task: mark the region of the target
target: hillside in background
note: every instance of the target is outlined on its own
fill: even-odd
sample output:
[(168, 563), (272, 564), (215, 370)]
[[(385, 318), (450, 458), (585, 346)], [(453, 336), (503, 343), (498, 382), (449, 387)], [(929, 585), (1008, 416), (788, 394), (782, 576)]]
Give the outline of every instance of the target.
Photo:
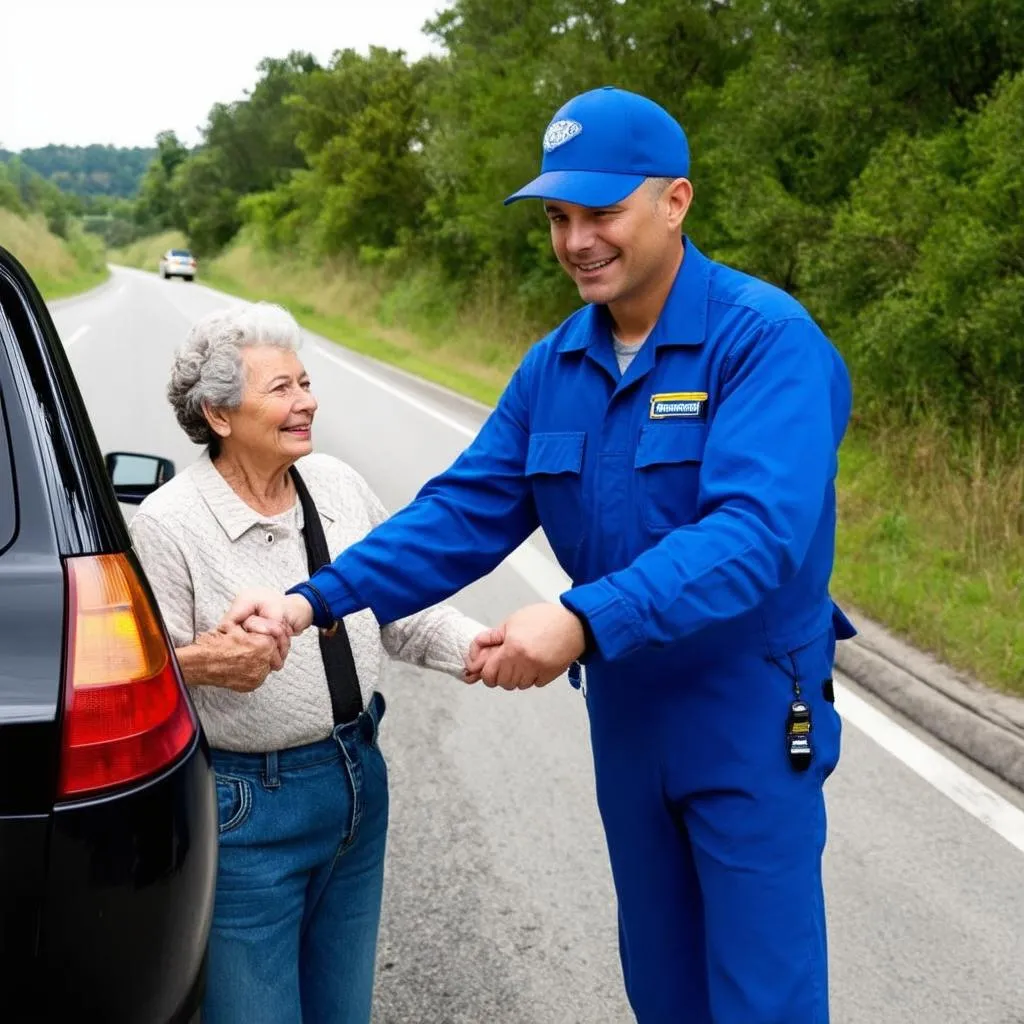
[(64, 191), (85, 198), (100, 196), (130, 198), (136, 195), (145, 170), (155, 154), (156, 148), (123, 148), (106, 145), (91, 145), (83, 147), (58, 145), (49, 145), (44, 147), (24, 150), (17, 154), (0, 149), (0, 161), (6, 162), (17, 155), (26, 166)]

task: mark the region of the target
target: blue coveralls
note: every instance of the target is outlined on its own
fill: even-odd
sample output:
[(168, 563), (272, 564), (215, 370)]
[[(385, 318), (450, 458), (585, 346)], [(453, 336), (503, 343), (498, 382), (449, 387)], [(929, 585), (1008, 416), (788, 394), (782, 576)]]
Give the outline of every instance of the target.
[[(321, 624), (368, 606), (384, 624), (446, 598), (494, 568), (541, 524), (573, 586), (561, 600), (588, 621), (598, 648), (586, 661), (587, 695), (598, 796), (619, 905), (620, 949), (628, 996), (640, 1024), (824, 1024), (828, 1019), (826, 936), (820, 865), (826, 831), (822, 784), (839, 759), (840, 723), (829, 696), (835, 641), (855, 632), (829, 596), (836, 520), (834, 478), (851, 402), (849, 378), (840, 356), (800, 304), (781, 290), (709, 260), (687, 240), (684, 262), (652, 334), (620, 378), (604, 307), (585, 306), (530, 350), (476, 439), (448, 470), (428, 483), (413, 502), (301, 586)], [(812, 711), (811, 769), (798, 773), (787, 758), (786, 720), (797, 685)]]

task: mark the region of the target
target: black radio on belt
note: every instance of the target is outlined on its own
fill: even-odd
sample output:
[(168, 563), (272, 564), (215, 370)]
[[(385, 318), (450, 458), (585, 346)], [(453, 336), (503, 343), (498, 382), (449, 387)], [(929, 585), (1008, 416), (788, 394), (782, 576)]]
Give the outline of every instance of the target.
[(812, 759), (811, 734), (811, 714), (809, 705), (798, 697), (791, 703), (787, 720), (786, 735), (789, 761), (795, 771), (804, 771), (809, 767)]

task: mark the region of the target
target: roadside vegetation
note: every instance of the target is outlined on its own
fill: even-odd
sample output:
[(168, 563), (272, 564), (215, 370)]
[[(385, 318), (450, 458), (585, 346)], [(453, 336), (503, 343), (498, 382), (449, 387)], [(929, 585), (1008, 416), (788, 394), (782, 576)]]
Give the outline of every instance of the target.
[(74, 215), (73, 206), (55, 186), (50, 185), (18, 162), (0, 165), (0, 245), (12, 252), (26, 267), (46, 299), (56, 299), (89, 289), (108, 277), (103, 242), (85, 232)]

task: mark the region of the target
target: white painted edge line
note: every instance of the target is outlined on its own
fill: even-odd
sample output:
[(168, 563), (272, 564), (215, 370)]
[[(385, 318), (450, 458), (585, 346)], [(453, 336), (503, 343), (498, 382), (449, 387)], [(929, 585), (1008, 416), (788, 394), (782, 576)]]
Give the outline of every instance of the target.
[[(843, 718), (904, 764), (963, 810), (987, 826), (1024, 854), (1024, 813), (973, 776), (841, 684), (835, 686), (837, 707)], [(570, 581), (561, 569), (529, 542), (525, 542), (507, 558), (506, 563), (544, 600), (558, 603), (559, 595), (570, 587)], [(359, 367), (318, 346), (320, 353), (353, 374), (469, 439), (476, 436), (477, 432)]]
[(990, 828), (1020, 851), (1024, 853), (1024, 813), (965, 770), (891, 719), (882, 711), (845, 687), (836, 684), (836, 706), (844, 718), (942, 793), (963, 810)]
[(385, 364), (375, 357), (354, 352), (324, 337), (304, 328), (304, 333), (316, 341), (318, 347), (337, 361), (342, 362), (348, 367), (356, 366), (356, 358), (386, 367), (386, 372), (408, 380), (415, 387), (437, 393), (449, 402), (454, 400), (476, 413), (486, 415), (491, 409), (486, 404), (456, 392), (432, 380), (422, 377), (397, 365)]
[(72, 345), (88, 332), (90, 329), (90, 325), (83, 325), (76, 330), (71, 336), (67, 343), (68, 346)]
[(411, 407), (430, 416), (450, 429), (469, 439), (473, 439), (478, 431), (467, 426), (426, 403), (410, 395), (401, 389), (343, 358), (325, 349), (323, 345), (318, 345), (316, 349), (323, 357), (335, 363), (354, 375), (372, 384), (386, 393), (398, 398)]

